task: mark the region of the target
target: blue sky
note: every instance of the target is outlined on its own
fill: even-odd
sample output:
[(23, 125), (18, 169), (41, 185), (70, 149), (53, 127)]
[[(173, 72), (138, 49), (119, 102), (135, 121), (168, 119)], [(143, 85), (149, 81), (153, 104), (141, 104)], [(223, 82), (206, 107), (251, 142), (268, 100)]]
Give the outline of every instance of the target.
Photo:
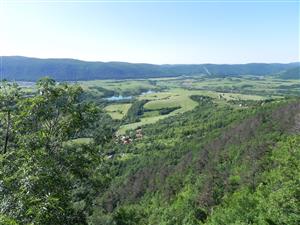
[(96, 2), (54, 2), (44, 1), (20, 3), (20, 1), (8, 0), (0, 0), (0, 55), (20, 55), (45, 58), (73, 58), (96, 61), (114, 61), (143, 62), (160, 64), (169, 63), (236, 63), (259, 62), (286, 62), (299, 61), (299, 4), (295, 1), (245, 3), (245, 2), (169, 2), (135, 2), (129, 1), (121, 3)]

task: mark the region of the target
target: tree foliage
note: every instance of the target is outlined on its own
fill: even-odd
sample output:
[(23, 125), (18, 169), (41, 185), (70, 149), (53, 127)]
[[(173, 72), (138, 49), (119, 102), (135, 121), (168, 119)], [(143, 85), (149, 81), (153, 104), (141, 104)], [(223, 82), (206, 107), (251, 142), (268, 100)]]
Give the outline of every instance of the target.
[[(1, 108), (1, 121), (5, 120), (0, 130), (9, 130), (8, 147), (3, 150), (1, 157), (0, 189), (1, 219), (10, 223), (25, 224), (86, 224), (84, 210), (87, 211), (87, 206), (79, 207), (77, 202), (84, 201), (91, 201), (89, 195), (96, 187), (101, 187), (102, 178), (96, 176), (95, 169), (101, 164), (101, 157), (96, 146), (83, 146), (73, 145), (67, 142), (78, 137), (85, 130), (90, 128), (93, 121), (101, 119), (100, 111), (92, 104), (80, 102), (80, 96), (83, 90), (78, 86), (69, 86), (65, 84), (56, 84), (54, 80), (46, 78), (38, 82), (38, 92), (33, 96), (23, 95), (15, 84), (3, 84), (1, 94), (2, 103)], [(82, 186), (91, 188), (91, 191), (81, 190)], [(5, 142), (7, 133), (5, 131), (2, 138)], [(86, 176), (91, 176), (88, 182)]]

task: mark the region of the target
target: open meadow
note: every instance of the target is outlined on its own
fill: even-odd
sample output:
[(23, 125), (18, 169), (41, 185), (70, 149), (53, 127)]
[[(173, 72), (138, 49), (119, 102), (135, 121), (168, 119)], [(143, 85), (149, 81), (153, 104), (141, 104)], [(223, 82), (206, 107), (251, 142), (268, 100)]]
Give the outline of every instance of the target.
[[(189, 77), (181, 76), (183, 77), (160, 78), (133, 80), (101, 80), (80, 82), (81, 86), (97, 98), (103, 100), (105, 106), (104, 110), (114, 119), (122, 122), (117, 134), (123, 134), (130, 130), (149, 124), (154, 123), (162, 119), (187, 112), (192, 110), (199, 104), (191, 98), (193, 96), (206, 96), (211, 97), (216, 104), (225, 105), (229, 105), (233, 107), (247, 107), (246, 104), (236, 103), (243, 101), (256, 101), (299, 95), (300, 91), (300, 82), (297, 80), (284, 80), (271, 77), (248, 76), (230, 77), (223, 78), (219, 77), (191, 76)], [(137, 110), (133, 116), (139, 119), (134, 121), (126, 119), (128, 117), (127, 113), (132, 113), (130, 109), (136, 103), (140, 103)], [(107, 101), (111, 95), (118, 100)]]

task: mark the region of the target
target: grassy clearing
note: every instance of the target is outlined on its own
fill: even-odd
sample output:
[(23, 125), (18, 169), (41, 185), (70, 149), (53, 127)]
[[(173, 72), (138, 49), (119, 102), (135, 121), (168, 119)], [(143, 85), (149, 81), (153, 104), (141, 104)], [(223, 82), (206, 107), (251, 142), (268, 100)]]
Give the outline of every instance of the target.
[(158, 110), (154, 110), (156, 111), (150, 111), (144, 112), (143, 117), (150, 117), (159, 116), (160, 114)]
[(71, 140), (70, 140), (64, 144), (69, 145), (80, 144), (78, 145), (83, 144), (88, 144), (92, 142), (92, 138), (79, 138)]
[[(145, 113), (139, 122), (128, 124), (121, 126), (117, 133), (124, 134), (128, 130), (134, 129), (140, 126), (157, 122), (159, 120), (182, 113), (192, 110), (199, 104), (190, 98), (193, 95), (202, 95), (212, 97), (216, 103), (221, 104), (227, 104), (226, 101), (231, 100), (261, 100), (266, 99), (266, 97), (254, 95), (249, 95), (233, 93), (218, 93), (213, 91), (191, 90), (184, 89), (180, 88), (174, 88), (166, 92), (147, 94), (139, 97), (139, 100), (146, 99), (150, 101), (144, 105), (144, 109), (155, 110), (179, 106), (180, 108), (166, 115), (158, 115), (158, 111), (154, 111)], [(218, 98), (222, 94), (222, 99)]]
[[(169, 87), (179, 87), (188, 89), (201, 90), (221, 91), (229, 93), (231, 92), (236, 93), (256, 95), (267, 96), (271, 97), (276, 96), (283, 94), (282, 89), (282, 85), (287, 86), (284, 88), (288, 88), (290, 93), (297, 93), (298, 88), (294, 85), (300, 85), (300, 80), (287, 80), (275, 79), (272, 77), (257, 77), (248, 75), (250, 76), (237, 77), (217, 78), (208, 78), (196, 76), (184, 79), (182, 78), (166, 80), (159, 80), (158, 85), (165, 85)], [(300, 93), (298, 90), (298, 96)]]
[(154, 123), (161, 119), (163, 119), (169, 116), (170, 115), (158, 115), (160, 116), (147, 117), (141, 118), (141, 121), (139, 122), (128, 124), (124, 125), (120, 127), (117, 133), (119, 134), (123, 134), (128, 130), (132, 130), (137, 128), (138, 127), (148, 124)]
[[(219, 103), (225, 100), (227, 101), (230, 100), (262, 100), (267, 98), (267, 97), (255, 95), (250, 95), (234, 93), (220, 93), (212, 91), (198, 90), (189, 90), (181, 88), (172, 88), (168, 92), (164, 92), (146, 95), (139, 98), (146, 99), (150, 100), (144, 107), (151, 110), (180, 106), (181, 108), (175, 111), (182, 113), (191, 110), (197, 106), (197, 103), (190, 98), (193, 95), (202, 95), (211, 97), (215, 99), (215, 102)], [(219, 99), (222, 94), (222, 100)]]
[(119, 120), (123, 119), (127, 112), (131, 106), (131, 104), (123, 103), (125, 104), (112, 104), (105, 107), (105, 111), (114, 119)]
[(157, 88), (157, 87), (154, 83), (149, 80), (96, 80), (92, 81), (85, 81), (81, 82), (81, 86), (82, 85), (84, 89), (89, 89), (90, 87), (97, 86), (110, 90), (112, 90), (122, 95), (133, 95), (138, 94), (143, 90), (151, 90)]

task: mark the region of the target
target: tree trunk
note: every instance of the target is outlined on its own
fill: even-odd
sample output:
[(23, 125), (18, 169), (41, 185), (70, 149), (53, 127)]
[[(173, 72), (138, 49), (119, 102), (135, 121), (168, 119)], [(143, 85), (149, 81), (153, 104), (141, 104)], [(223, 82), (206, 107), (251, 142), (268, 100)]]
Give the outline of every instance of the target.
[(7, 151), (8, 144), (9, 138), (10, 132), (9, 134), (10, 128), (10, 118), (11, 120), (10, 116), (11, 118), (10, 113), (10, 111), (8, 111), (7, 114), (7, 124), (5, 138), (4, 148), (3, 153), (5, 154)]

